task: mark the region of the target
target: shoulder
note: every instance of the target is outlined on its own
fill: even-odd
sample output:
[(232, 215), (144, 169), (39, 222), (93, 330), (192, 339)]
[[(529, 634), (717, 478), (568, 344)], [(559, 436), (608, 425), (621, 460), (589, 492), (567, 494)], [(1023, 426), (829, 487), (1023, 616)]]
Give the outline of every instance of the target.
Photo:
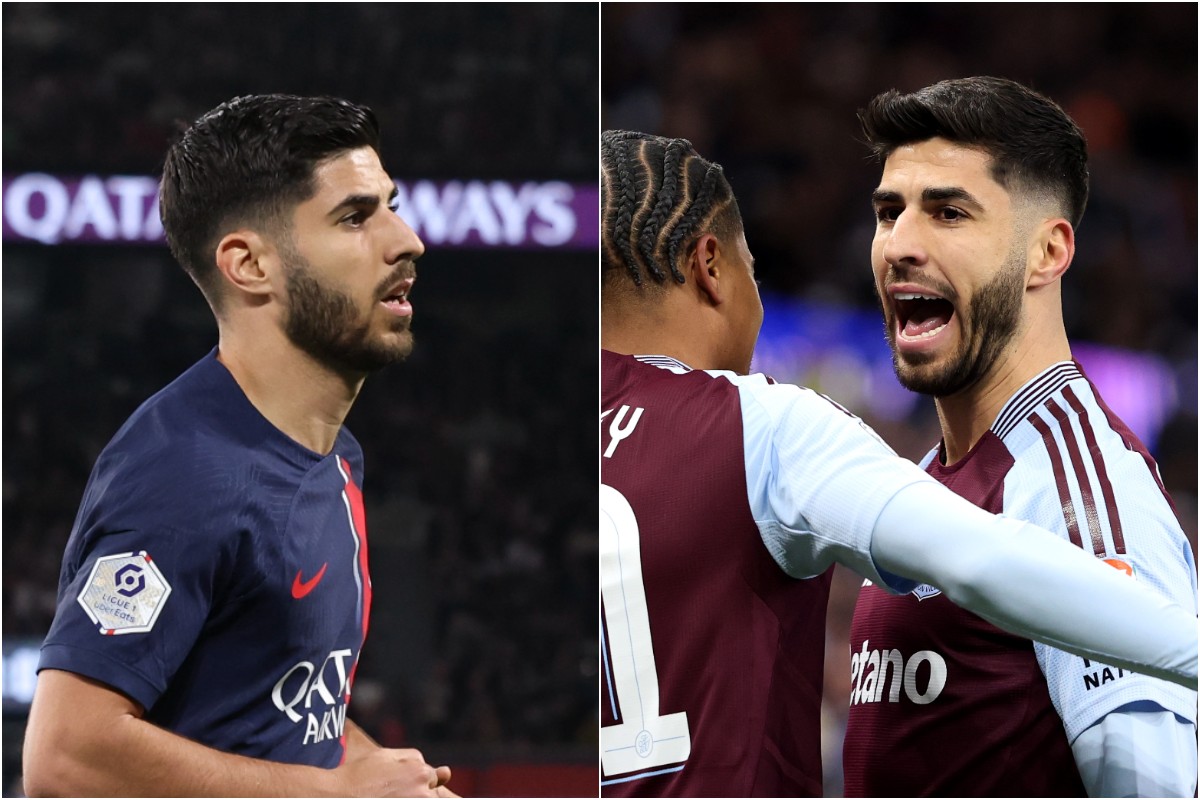
[(1125, 495), (1142, 503), (1170, 507), (1170, 501), (1163, 489), (1156, 464), (1145, 446), (1103, 401), (1093, 384), (1076, 368), (1065, 380), (1018, 408), (1019, 415), (1010, 414), (1008, 426), (998, 431), (1015, 460), (1013, 474), (1019, 481), (1053, 485), (1060, 492), (1097, 493), (1103, 497)]
[(894, 455), (893, 451), (873, 429), (853, 413), (829, 397), (806, 387), (776, 382), (768, 376), (760, 374), (741, 376), (730, 373), (709, 373), (727, 379), (737, 389), (747, 427), (764, 427), (788, 437), (797, 436), (814, 437), (827, 445), (836, 446), (839, 441), (861, 442), (884, 449), (889, 455)]
[(255, 484), (270, 485), (263, 467), (271, 452), (269, 433), (261, 427), (267, 423), (246, 411), (252, 408), (224, 368), (211, 353), (141, 405), (117, 432), (96, 461), (82, 503), (79, 523), (97, 522), (103, 517), (106, 528), (152, 524), (196, 528), (221, 518), (223, 508), (245, 502), (247, 494), (253, 495)]
[(1092, 383), (1078, 370), (1071, 377), (1028, 408), (1004, 438), (1016, 461), (1005, 483), (1004, 513), (1029, 520), (1049, 529), (1099, 557), (1122, 559), (1150, 579), (1159, 572), (1164, 582), (1183, 580), (1190, 583), (1190, 550), (1172, 502), (1164, 488), (1156, 464), (1143, 444), (1104, 402)]

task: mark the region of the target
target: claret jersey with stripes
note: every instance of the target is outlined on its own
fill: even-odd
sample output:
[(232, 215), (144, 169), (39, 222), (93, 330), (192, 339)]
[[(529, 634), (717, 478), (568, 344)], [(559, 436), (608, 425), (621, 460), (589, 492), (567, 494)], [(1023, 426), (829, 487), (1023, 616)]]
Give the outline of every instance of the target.
[(369, 621), (371, 595), (362, 494), (362, 457), (359, 445), (344, 427), (328, 456), (310, 451), (275, 428), (252, 405), (214, 351), (137, 409), (100, 455), (88, 483), (63, 560), (56, 617), (42, 649), (39, 669), (65, 670), (99, 681), (139, 703), (148, 721), (219, 750), (268, 760), (332, 768), (343, 759), (346, 706)]
[[(692, 370), (672, 358), (602, 353), (600, 541), (602, 598), (602, 794), (606, 796), (818, 796), (822, 795), (820, 720), (829, 567), (835, 560), (882, 581), (870, 555), (871, 530), (884, 506), (900, 489), (928, 478), (913, 464), (901, 460), (854, 416), (814, 391), (775, 383), (762, 376)], [(905, 592), (915, 583), (893, 578), (893, 588)]]
[[(851, 635), (851, 697), (843, 755), (846, 796), (1085, 796), (1069, 743), (1106, 714), (1130, 703), (1151, 704), (1195, 722), (1196, 693), (1171, 684), (1097, 663), (1007, 633), (955, 605), (927, 584), (899, 597), (864, 584), (856, 608)], [(964, 458), (949, 467), (942, 465), (939, 446), (921, 464), (935, 479), (987, 511), (1030, 522), (1058, 534), (1189, 610), (1196, 607), (1196, 572), (1192, 554), (1151, 456), (1134, 434), (1109, 410), (1076, 362), (1061, 362), (1038, 374), (1008, 401), (989, 430)]]

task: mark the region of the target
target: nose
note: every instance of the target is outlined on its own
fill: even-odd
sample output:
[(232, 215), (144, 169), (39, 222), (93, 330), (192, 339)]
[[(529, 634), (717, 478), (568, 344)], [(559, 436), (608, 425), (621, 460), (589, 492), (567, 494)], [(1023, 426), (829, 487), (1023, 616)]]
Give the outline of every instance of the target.
[(878, 234), (882, 239), (881, 255), (888, 265), (895, 267), (903, 265), (918, 266), (925, 264), (929, 257), (924, 247), (922, 225), (922, 218), (918, 209), (909, 208), (902, 211), (890, 225), (880, 228)]
[(387, 261), (390, 265), (403, 260), (414, 261), (422, 256), (425, 251), (424, 243), (412, 227), (398, 214), (391, 214), (393, 219), (392, 236), (388, 243)]

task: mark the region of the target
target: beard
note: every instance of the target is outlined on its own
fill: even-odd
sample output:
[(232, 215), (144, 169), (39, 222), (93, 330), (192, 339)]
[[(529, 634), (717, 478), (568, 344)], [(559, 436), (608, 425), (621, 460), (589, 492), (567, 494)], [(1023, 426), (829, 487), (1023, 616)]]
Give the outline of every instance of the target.
[[(996, 276), (977, 291), (965, 308), (954, 302), (960, 329), (960, 340), (957, 350), (939, 367), (934, 362), (938, 356), (908, 356), (902, 360), (896, 346), (894, 311), (885, 316), (886, 338), (892, 350), (894, 371), (901, 384), (911, 391), (937, 397), (951, 396), (974, 385), (990, 371), (1019, 328), (1024, 290), (1024, 251), (1012, 252)], [(934, 286), (948, 300), (956, 300), (950, 286)]]
[[(411, 352), (414, 343), (410, 331), (411, 317), (390, 317), (390, 329), (402, 335), (385, 337), (372, 333), (372, 314), (362, 314), (351, 297), (341, 291), (325, 286), (314, 277), (309, 262), (291, 248), (285, 250), (288, 302), (283, 331), (293, 344), (322, 364), (338, 372), (368, 373), (405, 359)], [(414, 272), (411, 262), (403, 262), (392, 275), (378, 287), (376, 294), (380, 295), (399, 280)]]

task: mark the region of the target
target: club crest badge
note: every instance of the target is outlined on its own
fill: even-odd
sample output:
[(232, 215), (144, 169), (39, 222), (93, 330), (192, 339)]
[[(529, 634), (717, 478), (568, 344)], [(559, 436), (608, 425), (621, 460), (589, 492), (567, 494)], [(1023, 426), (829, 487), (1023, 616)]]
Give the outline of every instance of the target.
[(934, 597), (941, 594), (941, 590), (929, 584), (921, 584), (912, 590), (911, 594), (917, 597), (918, 601)]
[(76, 599), (103, 636), (147, 632), (152, 629), (171, 591), (169, 585), (146, 551), (101, 557), (96, 561), (85, 587)]

